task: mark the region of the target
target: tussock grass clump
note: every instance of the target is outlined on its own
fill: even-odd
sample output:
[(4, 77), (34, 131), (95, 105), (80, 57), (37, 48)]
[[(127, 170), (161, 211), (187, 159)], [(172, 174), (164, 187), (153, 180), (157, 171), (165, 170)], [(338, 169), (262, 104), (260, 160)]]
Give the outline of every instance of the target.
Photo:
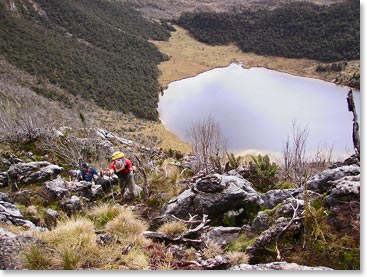
[(149, 268), (149, 257), (143, 249), (139, 247), (135, 247), (129, 251), (127, 255), (123, 256), (122, 261), (130, 268), (128, 269), (141, 270), (148, 270)]
[(104, 203), (94, 207), (88, 212), (88, 216), (95, 222), (97, 228), (101, 229), (110, 221), (118, 215), (123, 212), (124, 212), (124, 208), (122, 206), (118, 205), (113, 205), (106, 203)]
[(223, 250), (219, 244), (215, 243), (210, 241), (207, 245), (207, 247), (204, 251), (203, 253), (205, 257), (205, 258), (209, 259), (210, 258), (214, 258), (215, 256), (223, 254)]
[(174, 237), (181, 234), (187, 230), (187, 226), (182, 222), (178, 221), (174, 221), (165, 223), (161, 226), (160, 225), (159, 229), (156, 231), (164, 233), (173, 237)]
[(229, 260), (232, 265), (247, 264), (249, 260), (249, 258), (247, 254), (243, 252), (235, 251), (230, 251), (226, 253), (226, 254), (229, 259)]
[(42, 249), (35, 245), (31, 245), (24, 254), (23, 259), (24, 266), (28, 269), (33, 270), (45, 270), (50, 269), (51, 266), (52, 268), (52, 260), (49, 255), (44, 249)]
[(105, 228), (106, 232), (114, 237), (123, 243), (135, 243), (143, 245), (145, 244), (145, 241), (141, 234), (148, 229), (148, 224), (139, 218), (133, 213), (131, 209), (126, 207), (122, 207), (120, 213), (106, 224)]
[(98, 246), (97, 248), (95, 229), (92, 221), (86, 218), (72, 218), (70, 219), (65, 219), (59, 222), (57, 226), (52, 230), (47, 232), (35, 232), (33, 235), (45, 241), (49, 247), (55, 249), (57, 254), (53, 258), (53, 262), (56, 268), (61, 269), (77, 269), (81, 267), (90, 267), (96, 265), (100, 262), (100, 256)]

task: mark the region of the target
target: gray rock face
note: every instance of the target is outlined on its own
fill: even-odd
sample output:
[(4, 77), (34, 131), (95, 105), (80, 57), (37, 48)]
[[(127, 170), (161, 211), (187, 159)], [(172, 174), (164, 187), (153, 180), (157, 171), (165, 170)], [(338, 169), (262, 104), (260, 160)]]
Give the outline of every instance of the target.
[(230, 270), (332, 270), (331, 268), (325, 267), (311, 267), (295, 264), (297, 263), (277, 262), (271, 262), (273, 263), (251, 265), (247, 264), (245, 264), (237, 265), (230, 268)]
[(300, 190), (292, 189), (287, 189), (281, 190), (277, 189), (279, 190), (271, 190), (261, 195), (261, 199), (263, 200), (263, 206), (267, 209), (272, 209), (284, 200), (292, 196), (294, 196), (298, 194)]
[(61, 209), (65, 211), (68, 216), (72, 215), (73, 214), (78, 211), (82, 210), (82, 206), (81, 203), (80, 198), (76, 196), (72, 196), (70, 199), (64, 202), (59, 205)]
[(355, 176), (346, 176), (338, 180), (332, 182), (333, 185), (329, 191), (329, 195), (325, 198), (326, 203), (331, 207), (338, 205), (344, 204), (347, 202), (354, 200), (359, 200), (360, 196), (360, 175)]
[(9, 198), (8, 194), (1, 192), (0, 193), (0, 201), (2, 201), (12, 203), (11, 199)]
[(49, 229), (56, 226), (58, 217), (59, 217), (59, 213), (56, 211), (51, 209), (47, 209), (45, 212), (44, 218), (46, 225)]
[(6, 188), (4, 187), (8, 186), (8, 179), (7, 172), (0, 172), (0, 188)]
[(220, 226), (218, 227), (214, 227), (210, 228), (207, 232), (201, 235), (201, 239), (206, 243), (210, 241), (223, 246), (234, 241), (239, 237), (243, 230), (239, 227), (224, 227)]
[(23, 269), (21, 258), (21, 251), (31, 244), (42, 245), (43, 243), (38, 239), (22, 234), (17, 235), (13, 233), (2, 228), (0, 228), (0, 270), (19, 270)]
[[(215, 174), (209, 175), (198, 180), (192, 189), (188, 189), (170, 201), (168, 203), (162, 210), (162, 216), (174, 215), (180, 218), (188, 218), (189, 213), (192, 215), (197, 214), (201, 215), (206, 214), (213, 217), (217, 217), (229, 211), (238, 210), (245, 205), (261, 205), (263, 202), (259, 194), (252, 188), (251, 183), (244, 179), (236, 176), (230, 176)], [(211, 183), (213, 183), (213, 189), (209, 188)]]
[(40, 162), (20, 163), (11, 166), (7, 172), (10, 184), (12, 185), (13, 191), (17, 191), (21, 185), (26, 185), (36, 183), (43, 182), (54, 179), (63, 169), (56, 165), (51, 164), (45, 161)]
[(332, 180), (333, 181), (340, 179), (346, 176), (355, 176), (360, 174), (360, 166), (356, 165), (352, 164), (354, 165), (347, 165), (339, 167), (332, 169), (326, 170), (321, 173), (314, 176), (307, 182), (307, 187), (308, 189), (319, 193), (323, 193), (328, 191), (331, 187), (333, 184)]
[(4, 194), (1, 198), (0, 203), (0, 222), (10, 225), (24, 226), (29, 228), (32, 229), (36, 227), (32, 222), (24, 219), (24, 217), (16, 206), (16, 205), (13, 204), (3, 200), (9, 200), (9, 198), (5, 195)]
[(46, 182), (44, 187), (49, 196), (54, 200), (60, 200), (69, 195), (69, 192), (67, 188), (67, 182), (61, 178), (57, 178), (57, 179), (47, 182)]
[(265, 230), (269, 227), (269, 216), (267, 213), (260, 211), (254, 219), (251, 226), (252, 230), (257, 233), (260, 233)]

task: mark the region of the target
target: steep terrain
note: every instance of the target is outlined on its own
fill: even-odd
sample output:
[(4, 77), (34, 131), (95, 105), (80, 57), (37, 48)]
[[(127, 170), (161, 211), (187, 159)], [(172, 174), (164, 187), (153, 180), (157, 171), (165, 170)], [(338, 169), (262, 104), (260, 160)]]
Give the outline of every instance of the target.
[(158, 74), (157, 64), (167, 58), (146, 40), (150, 39), (163, 40), (168, 39), (170, 33), (157, 23), (146, 20), (138, 13), (127, 5), (123, 5), (101, 0), (87, 1), (17, 1), (1, 0), (0, 5), (0, 37), (0, 53), (9, 62), (19, 68), (33, 75), (44, 78), (73, 94), (93, 101), (99, 106), (107, 109), (120, 111), (126, 114), (131, 113), (141, 118), (155, 120), (159, 117), (156, 110), (158, 99), (159, 85), (157, 80)]

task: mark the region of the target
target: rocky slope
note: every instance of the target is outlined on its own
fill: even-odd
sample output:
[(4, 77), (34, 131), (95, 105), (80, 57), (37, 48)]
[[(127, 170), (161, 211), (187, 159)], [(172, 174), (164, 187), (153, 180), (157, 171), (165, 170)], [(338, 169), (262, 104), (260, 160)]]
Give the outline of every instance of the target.
[[(352, 157), (341, 163), (335, 164), (331, 168), (311, 177), (305, 187), (291, 189), (275, 190), (259, 193), (253, 188), (251, 183), (242, 177), (240, 169), (221, 174), (200, 175), (184, 179), (185, 186), (180, 194), (165, 203), (158, 215), (152, 219), (152, 213), (147, 213), (149, 198), (143, 194), (142, 198), (132, 201), (117, 197), (114, 200), (128, 205), (141, 214), (151, 226), (141, 234), (152, 241), (145, 252), (163, 242), (174, 253), (172, 258), (177, 269), (285, 270), (334, 269), (359, 269), (360, 207), (360, 164), (358, 159)], [(52, 230), (61, 224), (60, 215), (67, 216), (87, 214), (90, 209), (98, 203), (112, 200), (111, 190), (117, 182), (115, 178), (104, 177), (93, 183), (68, 181), (65, 177), (65, 169), (57, 165), (44, 161), (23, 161), (9, 154), (2, 156), (1, 163), (3, 171), (0, 176), (0, 211), (1, 269), (25, 269), (24, 256), (20, 255), (32, 245), (45, 244), (34, 233)], [(119, 138), (120, 144), (124, 144), (127, 152), (138, 154), (155, 152), (154, 157), (163, 157), (159, 150), (149, 149)], [(159, 227), (170, 222), (183, 222), (189, 226), (182, 234), (171, 234), (160, 231)], [(96, 236), (101, 252), (105, 244), (120, 244), (95, 227)], [(233, 259), (233, 255), (225, 249), (241, 253), (247, 256), (247, 264)], [(190, 168), (189, 157), (184, 157), (180, 163), (172, 163), (170, 167)], [(141, 180), (137, 183), (146, 190), (153, 190), (152, 183), (148, 184)], [(101, 137), (101, 141), (110, 142), (119, 139), (110, 135)], [(198, 253), (189, 260), (185, 255), (192, 248)], [(21, 226), (21, 231), (11, 232), (15, 226)], [(150, 268), (158, 261), (151, 259)], [(45, 251), (57, 251), (49, 247)], [(159, 158), (154, 158), (152, 162), (157, 163)], [(208, 255), (209, 250), (216, 254)], [(126, 264), (127, 269), (132, 265)], [(211, 249), (216, 245), (216, 250)]]

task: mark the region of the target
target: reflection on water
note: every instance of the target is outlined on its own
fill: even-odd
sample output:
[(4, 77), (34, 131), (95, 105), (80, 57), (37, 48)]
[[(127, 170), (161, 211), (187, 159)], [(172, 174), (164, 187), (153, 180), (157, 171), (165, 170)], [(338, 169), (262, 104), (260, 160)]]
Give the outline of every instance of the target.
[[(262, 68), (243, 69), (240, 65), (232, 64), (228, 67), (214, 69), (192, 78), (182, 80), (171, 83), (160, 99), (158, 107), (160, 118), (166, 128), (185, 140), (187, 130), (193, 123), (206, 118), (210, 115), (219, 123), (222, 132), (228, 141), (228, 147), (231, 152), (239, 153), (251, 149), (258, 149), (269, 153), (281, 152), (282, 146), (291, 131), (292, 122), (296, 120), (299, 126), (308, 127), (309, 133), (307, 148), (309, 153), (319, 145), (334, 145), (334, 157), (343, 156), (353, 153), (352, 132), (352, 113), (348, 111), (346, 97), (349, 89), (326, 82), (314, 79), (298, 77)], [(353, 91), (357, 109), (360, 110), (360, 91)]]

